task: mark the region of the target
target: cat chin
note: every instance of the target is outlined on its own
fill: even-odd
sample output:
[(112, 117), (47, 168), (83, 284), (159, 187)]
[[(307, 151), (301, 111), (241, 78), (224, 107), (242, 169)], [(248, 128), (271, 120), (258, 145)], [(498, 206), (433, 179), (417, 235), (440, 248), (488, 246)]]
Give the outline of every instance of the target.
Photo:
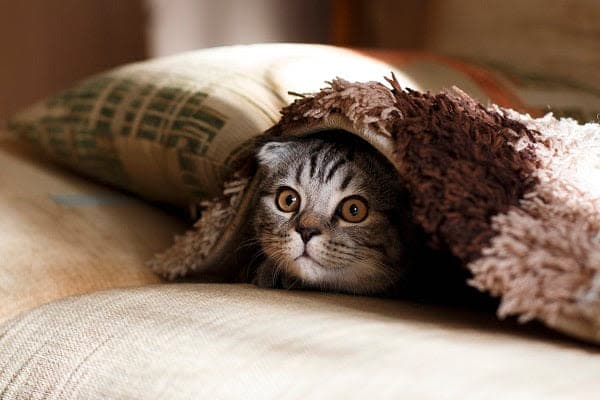
[(324, 266), (310, 256), (304, 255), (297, 258), (291, 266), (290, 271), (292, 275), (298, 277), (305, 284), (312, 286), (314, 285), (318, 287), (355, 293), (369, 292), (372, 290), (367, 290), (361, 283), (348, 280), (349, 276), (353, 276), (355, 274), (348, 274), (347, 269), (353, 267), (330, 267)]
[(300, 279), (305, 286), (309, 287), (313, 287), (347, 293), (361, 295), (366, 295), (378, 293), (383, 291), (393, 283), (372, 275), (367, 274), (359, 267), (356, 271), (357, 266), (353, 266), (332, 268), (325, 267), (309, 256), (301, 256), (294, 260), (294, 262), (288, 265), (287, 271), (289, 275)]
[(290, 272), (302, 280), (303, 282), (311, 284), (320, 284), (338, 280), (340, 276), (341, 272), (339, 269), (333, 269), (325, 267), (313, 258), (307, 255), (303, 255), (297, 258), (296, 258), (290, 267)]
[(304, 280), (310, 282), (322, 280), (324, 275), (327, 273), (326, 268), (309, 256), (303, 255), (294, 260), (292, 271), (295, 275), (297, 275)]

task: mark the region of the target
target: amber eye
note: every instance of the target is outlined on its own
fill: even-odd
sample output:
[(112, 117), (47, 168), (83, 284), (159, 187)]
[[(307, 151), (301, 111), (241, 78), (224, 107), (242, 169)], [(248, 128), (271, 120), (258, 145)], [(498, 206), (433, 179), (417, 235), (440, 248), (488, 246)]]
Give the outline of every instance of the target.
[(298, 210), (300, 203), (300, 197), (296, 191), (288, 187), (283, 187), (278, 190), (275, 198), (275, 202), (279, 210), (289, 213)]
[(338, 209), (338, 213), (342, 219), (348, 222), (354, 223), (358, 223), (364, 221), (368, 215), (368, 206), (366, 200), (358, 196), (352, 196), (341, 201)]

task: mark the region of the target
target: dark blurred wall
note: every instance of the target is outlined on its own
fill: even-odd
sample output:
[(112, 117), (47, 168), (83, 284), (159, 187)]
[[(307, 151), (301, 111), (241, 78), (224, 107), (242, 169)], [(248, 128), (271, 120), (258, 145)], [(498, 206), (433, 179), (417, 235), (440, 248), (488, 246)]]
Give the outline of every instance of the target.
[(64, 88), (79, 79), (117, 65), (154, 56), (161, 56), (182, 51), (214, 46), (243, 43), (284, 41), (297, 42), (328, 42), (330, 35), (330, 0), (84, 0), (0, 0), (0, 129), (9, 115), (38, 99)]
[(426, 17), (429, 0), (330, 0), (332, 11), (332, 18), (330, 28), (332, 44), (357, 47), (371, 47), (409, 49), (418, 49), (422, 47), (426, 27), (424, 23)]
[(122, 63), (143, 59), (146, 55), (145, 29), (146, 21), (145, 9), (143, 0), (15, 0), (0, 0), (0, 126), (5, 123), (7, 117), (19, 109), (88, 75)]
[(501, 62), (524, 70), (558, 75), (583, 82), (597, 91), (600, 87), (600, 0), (577, 0), (549, 2), (540, 0), (291, 0), (0, 0), (0, 128), (11, 113), (90, 74), (131, 61), (211, 46), (244, 43), (281, 41), (330, 43), (347, 46), (425, 50), (493, 62)]
[(152, 56), (163, 56), (183, 51), (216, 46), (265, 42), (294, 42), (327, 43), (330, 37), (331, 7), (331, 0), (147, 0), (149, 11), (149, 48)]
[(433, 51), (502, 64), (537, 74), (554, 75), (584, 83), (597, 92), (600, 88), (600, 0), (571, 0), (567, 1), (521, 0), (484, 1), (478, 0), (427, 0), (428, 4), (425, 26), (424, 48)]
[(533, 74), (545, 74), (582, 82), (597, 93), (600, 88), (600, 0), (570, 0), (566, 1), (524, 0), (331, 0), (333, 6), (332, 37), (334, 43), (349, 46), (423, 50), (503, 65)]

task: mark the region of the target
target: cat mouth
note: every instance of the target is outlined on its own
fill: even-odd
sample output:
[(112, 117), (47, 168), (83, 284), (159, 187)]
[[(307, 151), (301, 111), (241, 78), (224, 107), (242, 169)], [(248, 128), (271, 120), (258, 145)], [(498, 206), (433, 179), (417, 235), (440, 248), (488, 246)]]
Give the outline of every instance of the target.
[(326, 268), (307, 253), (306, 248), (303, 253), (301, 255), (294, 259), (295, 262), (300, 260), (303, 259), (303, 258), (308, 260), (315, 264), (321, 268)]

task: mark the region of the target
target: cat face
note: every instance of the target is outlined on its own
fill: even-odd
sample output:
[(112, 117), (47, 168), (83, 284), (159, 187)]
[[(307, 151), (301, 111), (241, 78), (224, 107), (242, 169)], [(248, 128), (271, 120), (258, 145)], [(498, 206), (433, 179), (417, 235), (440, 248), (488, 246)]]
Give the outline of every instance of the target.
[(403, 201), (403, 194), (393, 167), (365, 142), (357, 138), (338, 139), (334, 142), (325, 138), (313, 137), (266, 143), (258, 152), (258, 159), (264, 178), (254, 223), (257, 237), (268, 260), (274, 267), (269, 278), (275, 281), (278, 274), (282, 274), (290, 281), (296, 281), (300, 286), (362, 294), (379, 292), (395, 283), (402, 275), (402, 260), (405, 250), (402, 244), (402, 224), (407, 215), (397, 208)]

